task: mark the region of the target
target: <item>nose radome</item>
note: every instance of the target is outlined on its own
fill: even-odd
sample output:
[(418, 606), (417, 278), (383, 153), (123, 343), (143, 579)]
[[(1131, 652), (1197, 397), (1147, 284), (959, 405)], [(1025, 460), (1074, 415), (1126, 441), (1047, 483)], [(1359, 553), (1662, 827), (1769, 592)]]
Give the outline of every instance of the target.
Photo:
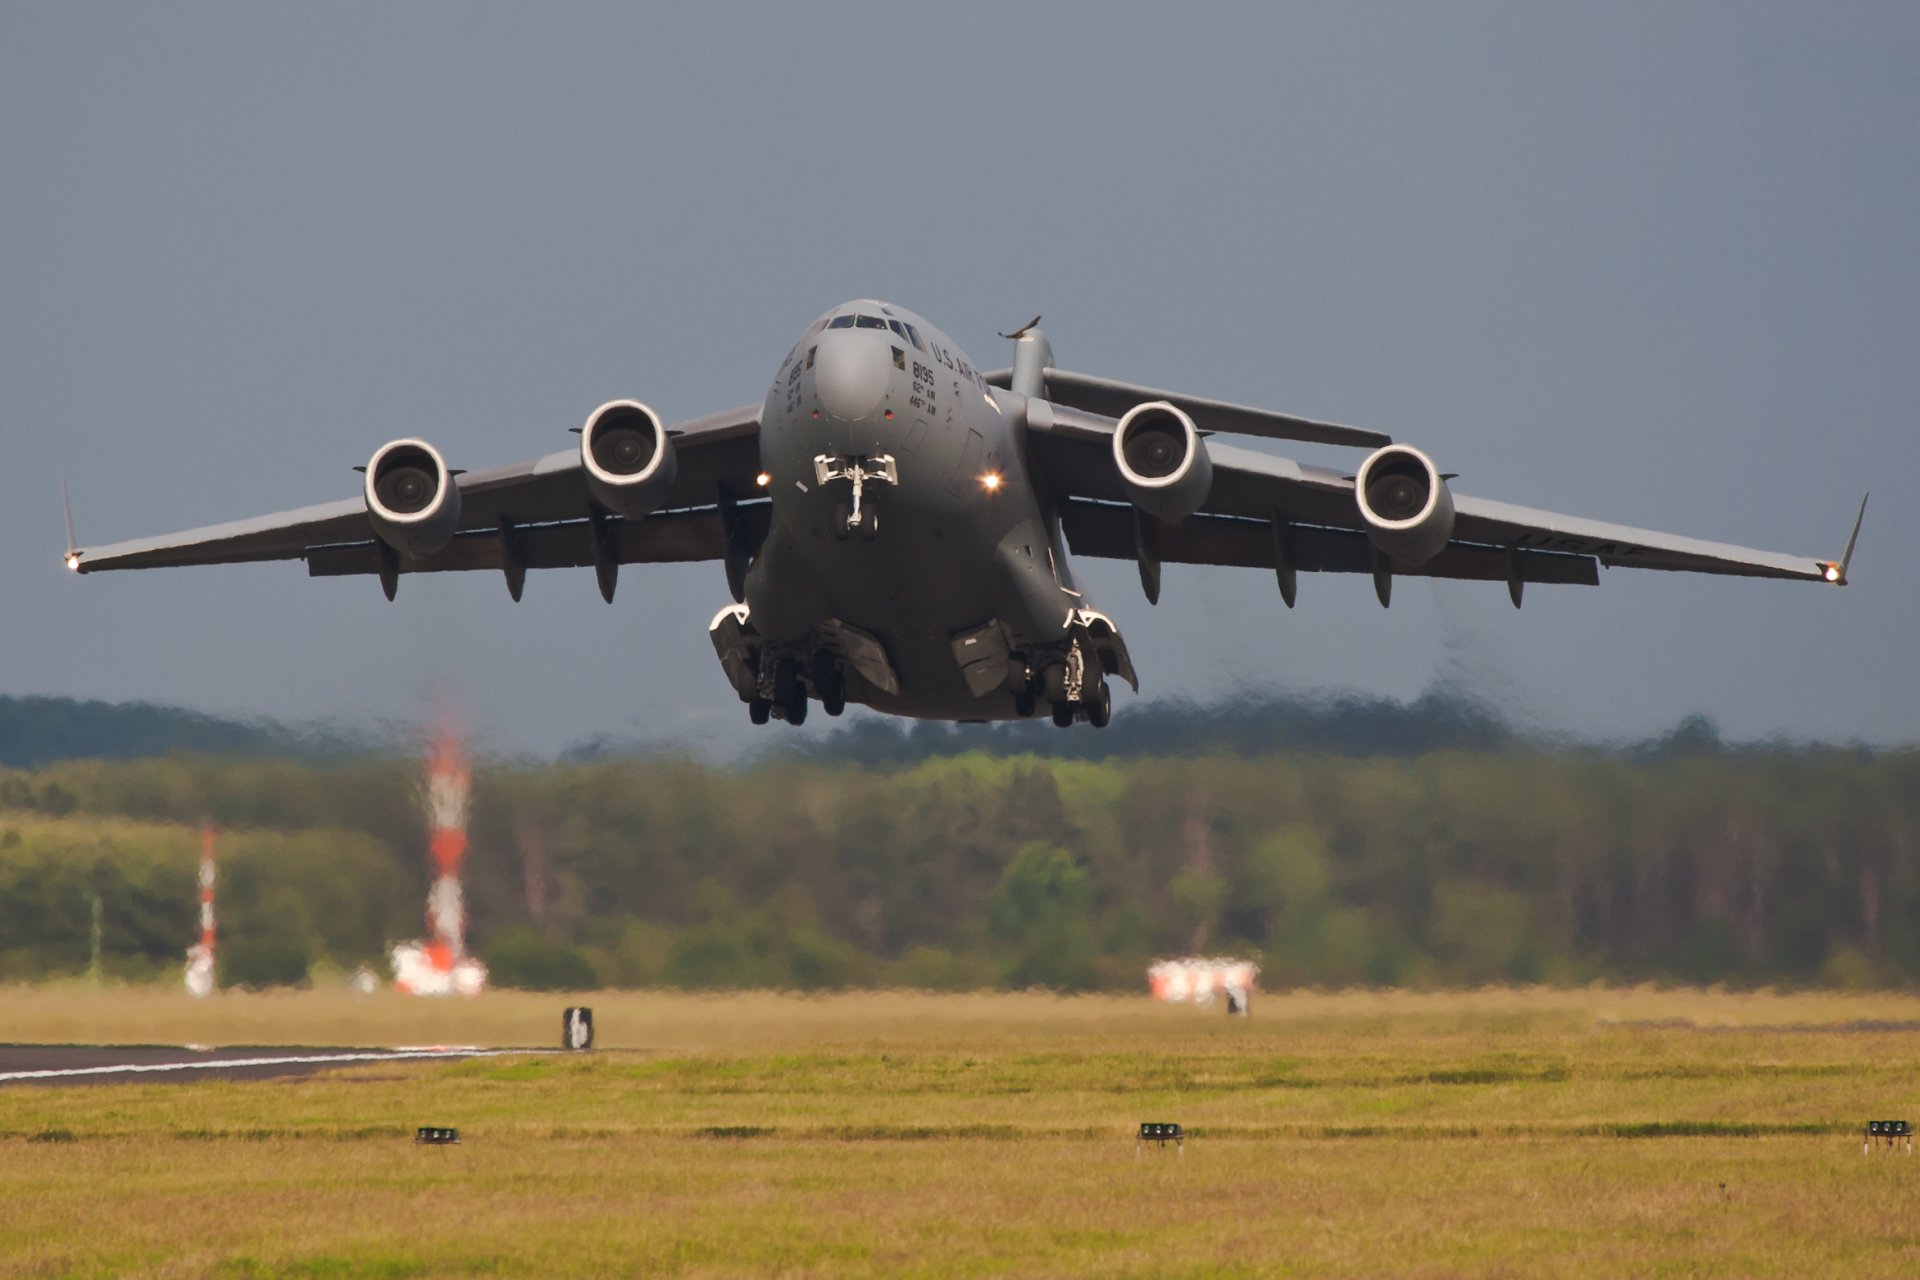
[(816, 351), (814, 375), (816, 394), (822, 406), (834, 417), (857, 422), (876, 411), (886, 393), (891, 362), (887, 344), (880, 338), (856, 331), (830, 331), (822, 336)]

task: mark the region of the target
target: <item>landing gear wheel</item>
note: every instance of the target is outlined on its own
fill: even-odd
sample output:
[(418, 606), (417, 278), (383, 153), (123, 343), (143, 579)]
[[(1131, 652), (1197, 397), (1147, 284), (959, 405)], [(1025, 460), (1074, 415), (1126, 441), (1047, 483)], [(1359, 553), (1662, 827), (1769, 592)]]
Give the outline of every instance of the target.
[(833, 511), (833, 522), (832, 526), (834, 537), (838, 540), (844, 541), (848, 539), (851, 533), (850, 519), (851, 513), (850, 505), (846, 503), (837, 503)]
[(798, 663), (790, 659), (781, 659), (774, 668), (772, 703), (789, 723), (798, 725), (804, 721), (807, 708), (807, 692), (801, 681)]
[(1022, 718), (1029, 718), (1033, 716), (1037, 705), (1037, 697), (1031, 688), (1014, 694), (1014, 707), (1017, 715)]
[(1086, 703), (1087, 718), (1090, 725), (1096, 729), (1106, 727), (1111, 721), (1111, 688), (1103, 680), (1095, 689)]
[(843, 713), (846, 705), (843, 674), (829, 653), (823, 651), (815, 655), (812, 665), (811, 676), (815, 692), (822, 702), (823, 710), (830, 716), (837, 717)]
[(1041, 688), (1047, 701), (1057, 706), (1068, 702), (1066, 690), (1067, 680), (1067, 671), (1065, 665), (1057, 663), (1046, 668), (1041, 675)]
[(863, 539), (870, 541), (874, 540), (877, 536), (879, 528), (878, 510), (877, 506), (869, 505), (862, 508), (859, 526), (859, 530)]
[(1052, 706), (1052, 719), (1055, 726), (1063, 729), (1071, 727), (1074, 721), (1076, 709), (1073, 703), (1065, 702), (1054, 702)]
[(751, 722), (756, 725), (763, 725), (769, 722), (771, 716), (772, 704), (770, 700), (756, 697), (748, 701), (748, 709)]

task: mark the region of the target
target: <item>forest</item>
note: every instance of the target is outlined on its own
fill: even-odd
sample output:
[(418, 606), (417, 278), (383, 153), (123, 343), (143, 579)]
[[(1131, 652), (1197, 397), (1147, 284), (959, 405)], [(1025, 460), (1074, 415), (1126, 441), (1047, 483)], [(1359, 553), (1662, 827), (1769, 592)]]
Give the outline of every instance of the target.
[[(476, 764), (466, 889), (472, 943), (500, 986), (1139, 989), (1153, 957), (1225, 953), (1259, 960), (1262, 987), (1660, 981), (1761, 985), (1904, 986), (1919, 978), (1920, 752), (1789, 744), (1730, 747), (1698, 720), (1650, 743), (1615, 748), (1527, 741), (1490, 716), (1417, 703), (1375, 726), (1384, 741), (1315, 748), (1311, 706), (1280, 739), (1217, 709), (1168, 709), (1159, 736), (1100, 759), (1036, 754), (1056, 737), (860, 726), (811, 746), (722, 765), (597, 745), (559, 761), (492, 760)], [(100, 902), (100, 971), (117, 980), (175, 979), (195, 927), (198, 824), (219, 828), (222, 981), (253, 986), (328, 982), (363, 964), (381, 968), (387, 943), (419, 935), (427, 874), (419, 763), (401, 751), (278, 752), (273, 732), (248, 753), (173, 752), (139, 759), (58, 759), (0, 772), (0, 981), (39, 981), (88, 971), (93, 903)]]

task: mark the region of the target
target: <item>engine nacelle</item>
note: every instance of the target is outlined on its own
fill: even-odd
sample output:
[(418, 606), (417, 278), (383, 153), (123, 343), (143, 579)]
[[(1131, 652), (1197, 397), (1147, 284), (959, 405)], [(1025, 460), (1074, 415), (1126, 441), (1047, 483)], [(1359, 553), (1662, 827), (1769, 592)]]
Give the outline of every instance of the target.
[(667, 505), (677, 474), (677, 457), (661, 417), (647, 405), (631, 400), (615, 400), (600, 407), (591, 414), (582, 430), (581, 459), (592, 497), (608, 511), (636, 520)]
[(1185, 412), (1163, 400), (1136, 405), (1121, 418), (1113, 437), (1113, 458), (1131, 502), (1141, 510), (1172, 524), (1180, 521), (1198, 509), (1209, 495), (1212, 475), (1210, 458), (1195, 424)]
[(446, 546), (458, 529), (461, 506), (459, 489), (439, 452), (424, 440), (409, 438), (390, 441), (375, 452), (364, 471), (364, 497), (375, 535), (393, 549), (411, 557), (427, 556)]
[(1407, 445), (1390, 444), (1369, 455), (1355, 475), (1355, 496), (1370, 542), (1382, 552), (1405, 563), (1418, 565), (1438, 554), (1452, 538), (1456, 510), (1444, 479), (1426, 453)]

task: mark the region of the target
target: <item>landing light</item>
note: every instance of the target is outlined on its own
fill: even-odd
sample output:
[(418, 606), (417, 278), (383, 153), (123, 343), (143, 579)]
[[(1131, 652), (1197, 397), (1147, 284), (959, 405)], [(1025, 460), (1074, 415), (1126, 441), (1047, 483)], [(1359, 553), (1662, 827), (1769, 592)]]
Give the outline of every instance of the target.
[(762, 471), (755, 476), (755, 482), (758, 487), (764, 488), (770, 485), (772, 478), (770, 472)]
[(69, 553), (65, 560), (66, 565), (70, 570), (78, 572), (81, 559), (79, 553)]
[(1841, 579), (1841, 571), (1839, 565), (1832, 563), (1825, 564), (1823, 576), (1828, 583), (1838, 583)]
[(1003, 478), (1000, 473), (990, 471), (981, 475), (980, 484), (989, 493), (997, 492), (1003, 484)]

